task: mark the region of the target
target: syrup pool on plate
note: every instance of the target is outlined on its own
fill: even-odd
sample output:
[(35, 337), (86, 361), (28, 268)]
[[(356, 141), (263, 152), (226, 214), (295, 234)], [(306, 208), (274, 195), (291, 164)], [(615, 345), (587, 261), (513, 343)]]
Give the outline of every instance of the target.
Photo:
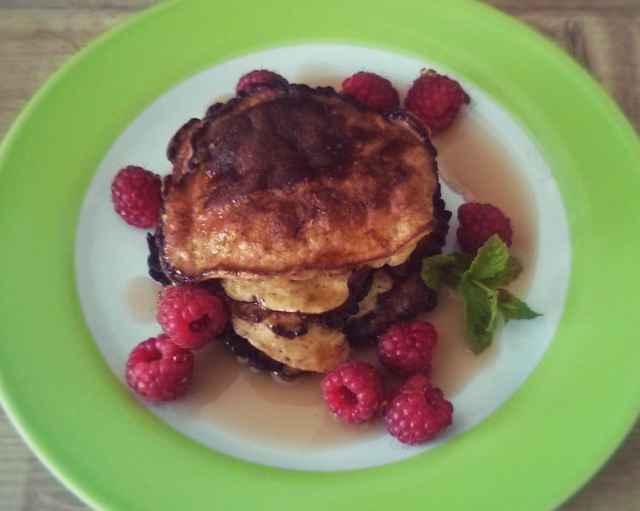
[(148, 322), (155, 321), (157, 300), (158, 293), (161, 288), (160, 285), (147, 276), (139, 276), (131, 279), (125, 288), (124, 295), (124, 300), (133, 319), (140, 322)]
[[(343, 444), (383, 433), (382, 421), (360, 426), (344, 425), (330, 415), (321, 397), (319, 375), (304, 376), (289, 382), (278, 381), (268, 374), (255, 372), (246, 365), (241, 364), (217, 342), (198, 353), (193, 387), (187, 396), (173, 405), (178, 413), (186, 413), (200, 421), (205, 421), (239, 436), (274, 445), (322, 447)], [(447, 133), (434, 139), (437, 149), (441, 179), (465, 201), (491, 202), (501, 208), (511, 218), (514, 235), (512, 251), (523, 262), (524, 272), (510, 288), (521, 296), (525, 296), (536, 255), (536, 212), (531, 198), (512, 161), (481, 122), (464, 115)], [(452, 398), (467, 385), (472, 385), (474, 375), (484, 367), (491, 365), (502, 342), (499, 332), (492, 346), (478, 357), (470, 352), (465, 342), (462, 304), (454, 291), (444, 290), (440, 292), (438, 308), (420, 318), (433, 323), (439, 332), (439, 342), (434, 355), (434, 383), (443, 389), (448, 398)], [(139, 319), (155, 317), (157, 286), (147, 277), (133, 280), (126, 291), (132, 314)], [(372, 352), (355, 355), (371, 360)], [(456, 234), (454, 220), (449, 239)], [(448, 204), (449, 209), (454, 210), (454, 204)]]
[[(509, 216), (514, 234), (511, 251), (523, 264), (523, 273), (509, 287), (517, 296), (525, 297), (535, 263), (537, 247), (535, 204), (514, 163), (505, 152), (499, 141), (491, 137), (489, 128), (478, 119), (464, 116), (447, 131), (433, 140), (438, 152), (438, 163), (441, 180), (465, 202), (493, 203)], [(471, 381), (474, 374), (494, 360), (502, 340), (498, 332), (492, 345), (481, 354), (476, 356), (469, 351), (464, 340), (464, 324), (462, 302), (457, 294), (450, 290), (446, 289), (439, 293), (439, 306), (422, 318), (433, 323), (439, 333), (439, 343), (434, 354), (433, 367), (433, 381), (448, 397), (452, 397)], [(454, 229), (450, 229), (450, 238), (455, 235)], [(456, 211), (448, 204), (455, 218)]]

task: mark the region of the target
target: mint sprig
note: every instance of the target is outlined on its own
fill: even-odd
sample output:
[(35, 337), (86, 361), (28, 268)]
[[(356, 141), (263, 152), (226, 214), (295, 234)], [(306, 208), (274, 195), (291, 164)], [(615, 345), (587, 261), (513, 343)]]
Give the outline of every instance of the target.
[(478, 251), (467, 272), (468, 277), (481, 282), (502, 277), (507, 269), (510, 256), (509, 252), (505, 244), (498, 235), (494, 235), (486, 241)]
[(437, 290), (444, 286), (457, 288), (464, 273), (470, 266), (473, 258), (465, 254), (457, 253), (452, 254), (441, 254), (432, 256), (423, 260), (422, 271), (421, 275), (426, 285), (431, 288)]
[(498, 298), (496, 291), (466, 276), (462, 281), (459, 288), (464, 301), (464, 309), (468, 342), (473, 352), (478, 354), (485, 350), (491, 343), (497, 326)]
[(508, 285), (519, 276), (522, 270), (522, 264), (510, 254), (507, 245), (495, 234), (479, 249), (475, 257), (459, 253), (436, 255), (423, 260), (421, 275), (426, 285), (436, 290), (446, 286), (456, 289), (463, 297), (468, 344), (474, 353), (479, 354), (491, 345), (497, 327), (499, 313), (507, 321), (513, 319), (532, 319), (540, 315), (503, 287)]
[(532, 319), (540, 316), (540, 314), (534, 311), (524, 302), (519, 299), (507, 290), (502, 288), (498, 290), (498, 307), (506, 322), (511, 319), (521, 320), (526, 319)]

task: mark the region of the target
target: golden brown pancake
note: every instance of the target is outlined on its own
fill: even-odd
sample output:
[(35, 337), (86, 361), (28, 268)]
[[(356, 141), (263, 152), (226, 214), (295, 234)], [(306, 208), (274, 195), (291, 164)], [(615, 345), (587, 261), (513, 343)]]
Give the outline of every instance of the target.
[(304, 280), (336, 270), (346, 271), (366, 264), (379, 265), (433, 230), (433, 196), (436, 189), (435, 153), (425, 134), (406, 112), (384, 115), (369, 110), (327, 88), (313, 89), (298, 84), (275, 88), (260, 88), (211, 110), (207, 117), (190, 121), (175, 135), (168, 152), (174, 170), (163, 191), (164, 204), (159, 237), (162, 266), (173, 280), (194, 282), (214, 278), (258, 279), (268, 276)]
[(262, 279), (222, 279), (222, 285), (225, 292), (231, 299), (243, 302), (251, 302), (255, 301), (267, 309), (287, 312), (322, 313), (340, 306), (346, 301), (349, 295), (348, 282), (350, 274), (345, 272), (336, 274), (328, 273), (320, 274), (309, 280), (291, 280), (284, 277), (266, 277)]
[[(305, 280), (293, 280), (286, 277), (272, 276), (256, 279), (229, 278), (221, 279), (222, 286), (228, 296), (234, 300), (246, 302), (257, 302), (267, 309), (278, 311), (318, 314), (334, 309), (344, 304), (349, 295), (348, 281), (353, 272), (337, 271), (316, 272), (313, 277)], [(397, 266), (403, 264), (409, 257), (415, 248), (416, 243), (410, 243), (401, 250), (390, 257), (380, 260), (369, 262), (367, 266), (378, 268), (386, 264), (390, 266)]]
[(292, 339), (278, 335), (267, 322), (250, 322), (238, 317), (232, 317), (233, 330), (240, 336), (246, 339), (255, 347), (273, 359), (295, 369), (320, 373), (330, 371), (346, 359), (349, 354), (349, 345), (342, 331), (328, 328), (316, 323), (310, 323), (309, 327), (307, 332)]

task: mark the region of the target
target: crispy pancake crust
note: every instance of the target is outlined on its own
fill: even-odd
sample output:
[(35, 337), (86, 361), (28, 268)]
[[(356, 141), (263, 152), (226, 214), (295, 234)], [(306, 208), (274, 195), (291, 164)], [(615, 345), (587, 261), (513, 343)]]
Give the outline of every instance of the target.
[(256, 88), (222, 105), (215, 105), (203, 120), (192, 119), (175, 134), (167, 153), (174, 166), (172, 175), (163, 186), (164, 201), (159, 240), (162, 266), (174, 281), (191, 282), (214, 278), (258, 278), (275, 275), (296, 279), (312, 278), (319, 271), (350, 269), (390, 256), (433, 229), (432, 199), (437, 184), (435, 152), (424, 130), (404, 111), (385, 115), (368, 110), (328, 88), (312, 89), (301, 84), (270, 88)]

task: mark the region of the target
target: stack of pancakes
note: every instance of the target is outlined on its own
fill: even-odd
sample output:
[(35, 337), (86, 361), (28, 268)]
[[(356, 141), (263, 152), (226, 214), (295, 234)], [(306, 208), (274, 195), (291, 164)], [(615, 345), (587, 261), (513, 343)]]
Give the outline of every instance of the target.
[(350, 343), (364, 343), (392, 322), (434, 307), (435, 298), (418, 277), (420, 258), (441, 249), (449, 218), (440, 198), (434, 150), (425, 132), (408, 113), (379, 114), (336, 93), (332, 88), (316, 88), (292, 84), (255, 88), (225, 103), (212, 106), (203, 119), (192, 119), (176, 133), (167, 151), (174, 170), (163, 186), (163, 215), (156, 235), (162, 269), (172, 282), (183, 283), (219, 282), (231, 310), (232, 328), (226, 335), (244, 339), (268, 361), (301, 371), (327, 372), (348, 357)]

